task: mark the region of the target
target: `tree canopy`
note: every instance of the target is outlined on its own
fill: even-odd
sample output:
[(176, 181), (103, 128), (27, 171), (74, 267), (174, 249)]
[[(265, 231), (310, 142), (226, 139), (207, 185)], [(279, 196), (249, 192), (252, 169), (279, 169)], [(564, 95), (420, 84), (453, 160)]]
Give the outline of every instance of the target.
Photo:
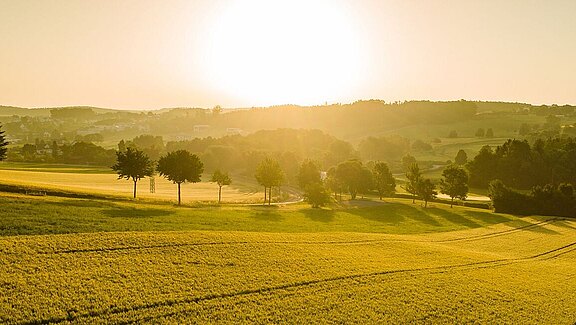
[(260, 185), (264, 186), (265, 190), (265, 201), (267, 197), (266, 189), (269, 189), (268, 200), (268, 204), (271, 205), (271, 191), (272, 187), (281, 185), (284, 179), (284, 174), (282, 170), (278, 161), (267, 157), (259, 164), (256, 170), (255, 177), (257, 181)]
[(442, 178), (439, 184), (441, 193), (445, 194), (451, 197), (451, 208), (453, 205), (454, 197), (463, 200), (467, 197), (468, 189), (468, 175), (466, 171), (462, 167), (455, 165), (451, 165), (444, 169), (442, 174)]
[(407, 172), (406, 173), (406, 177), (408, 181), (405, 187), (405, 190), (413, 196), (413, 204), (417, 195), (419, 195), (418, 191), (418, 187), (420, 182), (421, 177), (421, 173), (419, 167), (417, 163), (412, 163), (408, 168)]
[(228, 173), (229, 172), (223, 172), (219, 170), (215, 170), (213, 174), (210, 181), (213, 182), (217, 183), (219, 187), (218, 198), (218, 203), (222, 202), (221, 201), (221, 197), (222, 187), (226, 185), (231, 185), (232, 181)]
[(373, 166), (374, 183), (375, 187), (379, 194), (381, 201), (384, 196), (389, 196), (395, 193), (396, 182), (388, 166), (385, 162), (378, 162)]
[(4, 160), (6, 157), (8, 141), (6, 139), (5, 135), (5, 131), (2, 130), (2, 126), (0, 123), (0, 161)]
[(128, 149), (124, 152), (117, 151), (117, 162), (111, 168), (116, 171), (118, 175), (118, 179), (132, 179), (134, 183), (133, 197), (136, 198), (136, 189), (137, 181), (147, 176), (152, 176), (154, 172), (154, 168), (153, 163), (145, 153), (139, 150), (132, 148), (126, 148)]
[(178, 204), (181, 204), (181, 183), (191, 182), (193, 183), (200, 182), (203, 169), (203, 164), (197, 156), (185, 150), (179, 150), (177, 151), (171, 152), (160, 158), (158, 162), (157, 169), (161, 176), (163, 176), (174, 183), (178, 184)]

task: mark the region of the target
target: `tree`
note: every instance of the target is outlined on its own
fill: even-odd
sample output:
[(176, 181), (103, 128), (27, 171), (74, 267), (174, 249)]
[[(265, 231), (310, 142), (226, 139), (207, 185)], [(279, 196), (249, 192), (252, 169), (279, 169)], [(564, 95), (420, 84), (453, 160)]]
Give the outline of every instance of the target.
[(485, 135), (486, 138), (490, 138), (494, 137), (493, 129), (492, 128), (488, 128)]
[(174, 183), (178, 185), (178, 205), (181, 205), (181, 184), (188, 182), (196, 183), (201, 181), (201, 175), (203, 171), (203, 164), (200, 160), (197, 155), (191, 153), (185, 150), (178, 150), (169, 153), (159, 159), (157, 169), (161, 176), (163, 176)]
[(442, 174), (443, 178), (441, 179), (439, 184), (441, 193), (451, 196), (451, 208), (453, 205), (454, 197), (463, 200), (467, 197), (468, 189), (468, 175), (464, 168), (455, 165), (452, 165), (445, 168)]
[(349, 160), (339, 164), (336, 168), (335, 173), (336, 177), (348, 191), (351, 196), (352, 201), (356, 198), (358, 191), (363, 187), (366, 180), (363, 173), (363, 167), (361, 162), (357, 160)]
[(4, 160), (6, 158), (8, 141), (6, 139), (5, 135), (5, 131), (1, 130), (2, 126), (0, 123), (0, 161)]
[(306, 186), (304, 193), (304, 197), (307, 202), (312, 205), (313, 208), (317, 208), (325, 205), (325, 204), (330, 202), (330, 194), (326, 188), (322, 183), (311, 183)]
[(449, 138), (456, 138), (458, 137), (458, 133), (454, 130), (453, 130), (449, 132), (448, 137)]
[(457, 154), (454, 160), (455, 164), (460, 165), (465, 165), (467, 162), (467, 155), (465, 151), (461, 149), (460, 149)]
[(305, 160), (301, 165), (298, 172), (297, 179), (300, 188), (303, 190), (309, 185), (315, 183), (321, 183), (320, 171), (317, 166), (313, 161), (309, 160)]
[(153, 163), (145, 153), (139, 150), (132, 148), (128, 148), (125, 152), (116, 151), (117, 161), (111, 168), (119, 174), (118, 179), (124, 178), (128, 180), (130, 179), (134, 182), (133, 197), (136, 198), (137, 181), (147, 176), (152, 176), (154, 172), (154, 168)]
[(437, 193), (435, 190), (435, 184), (429, 179), (420, 179), (417, 186), (417, 192), (420, 197), (425, 203), (424, 207), (427, 207), (427, 203), (432, 200), (436, 197)]
[(415, 201), (415, 199), (418, 194), (418, 185), (420, 182), (421, 177), (421, 173), (419, 167), (417, 163), (412, 163), (409, 167), (407, 172), (406, 175), (408, 182), (406, 185), (405, 190), (411, 194), (413, 195), (413, 204)]
[(374, 166), (373, 170), (374, 178), (374, 184), (379, 194), (381, 201), (384, 196), (388, 196), (392, 195), (395, 191), (396, 184), (391, 172), (387, 164), (383, 162), (377, 162)]
[(478, 128), (478, 129), (475, 134), (476, 137), (484, 137), (485, 135), (485, 130), (482, 128)]
[(218, 198), (218, 203), (222, 202), (221, 201), (221, 197), (222, 187), (225, 185), (230, 185), (232, 181), (227, 172), (221, 172), (220, 170), (216, 170), (213, 174), (211, 180), (211, 182), (213, 182), (217, 183), (219, 187)]
[(267, 190), (269, 190), (268, 199), (268, 205), (271, 205), (271, 191), (273, 186), (280, 186), (284, 179), (284, 174), (278, 162), (270, 158), (265, 158), (258, 166), (256, 170), (255, 177), (257, 181), (260, 185), (264, 186), (265, 190), (264, 202), (266, 202), (267, 194)]
[(417, 162), (416, 158), (413, 156), (409, 154), (404, 155), (401, 160), (403, 168), (406, 170), (408, 170), (411, 165)]

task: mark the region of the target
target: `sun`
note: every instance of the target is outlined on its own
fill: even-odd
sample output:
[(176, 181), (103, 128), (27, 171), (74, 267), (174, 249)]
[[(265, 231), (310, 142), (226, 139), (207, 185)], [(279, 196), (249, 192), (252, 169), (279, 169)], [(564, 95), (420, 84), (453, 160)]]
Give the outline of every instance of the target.
[(293, 104), (310, 105), (338, 101), (348, 97), (361, 84), (363, 65), (360, 34), (356, 31), (354, 19), (344, 5), (334, 1), (286, 1), (248, 0), (231, 2), (226, 5), (214, 20), (210, 35), (209, 49), (203, 67), (213, 86), (221, 92), (253, 106), (283, 104)]

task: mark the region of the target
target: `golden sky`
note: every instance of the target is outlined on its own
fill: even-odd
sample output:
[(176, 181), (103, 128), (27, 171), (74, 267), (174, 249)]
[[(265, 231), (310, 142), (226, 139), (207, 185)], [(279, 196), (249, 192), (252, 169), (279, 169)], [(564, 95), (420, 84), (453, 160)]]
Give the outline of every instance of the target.
[(0, 105), (39, 107), (82, 105), (128, 109), (149, 109), (167, 107), (244, 107), (281, 104), (311, 105), (377, 98), (389, 101), (418, 99), (439, 100), (467, 99), (527, 102), (537, 104), (576, 104), (576, 1), (572, 0), (256, 0), (153, 0), (0, 0)]

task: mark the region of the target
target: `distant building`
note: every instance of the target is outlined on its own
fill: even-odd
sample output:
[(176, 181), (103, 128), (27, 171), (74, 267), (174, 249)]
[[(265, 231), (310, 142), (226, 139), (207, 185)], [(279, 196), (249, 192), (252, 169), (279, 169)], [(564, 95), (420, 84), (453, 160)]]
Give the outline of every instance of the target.
[(230, 135), (238, 135), (242, 133), (243, 131), (242, 129), (238, 128), (227, 128), (226, 131), (227, 134)]
[(194, 132), (197, 133), (201, 133), (206, 131), (211, 127), (208, 125), (194, 125), (193, 128)]

